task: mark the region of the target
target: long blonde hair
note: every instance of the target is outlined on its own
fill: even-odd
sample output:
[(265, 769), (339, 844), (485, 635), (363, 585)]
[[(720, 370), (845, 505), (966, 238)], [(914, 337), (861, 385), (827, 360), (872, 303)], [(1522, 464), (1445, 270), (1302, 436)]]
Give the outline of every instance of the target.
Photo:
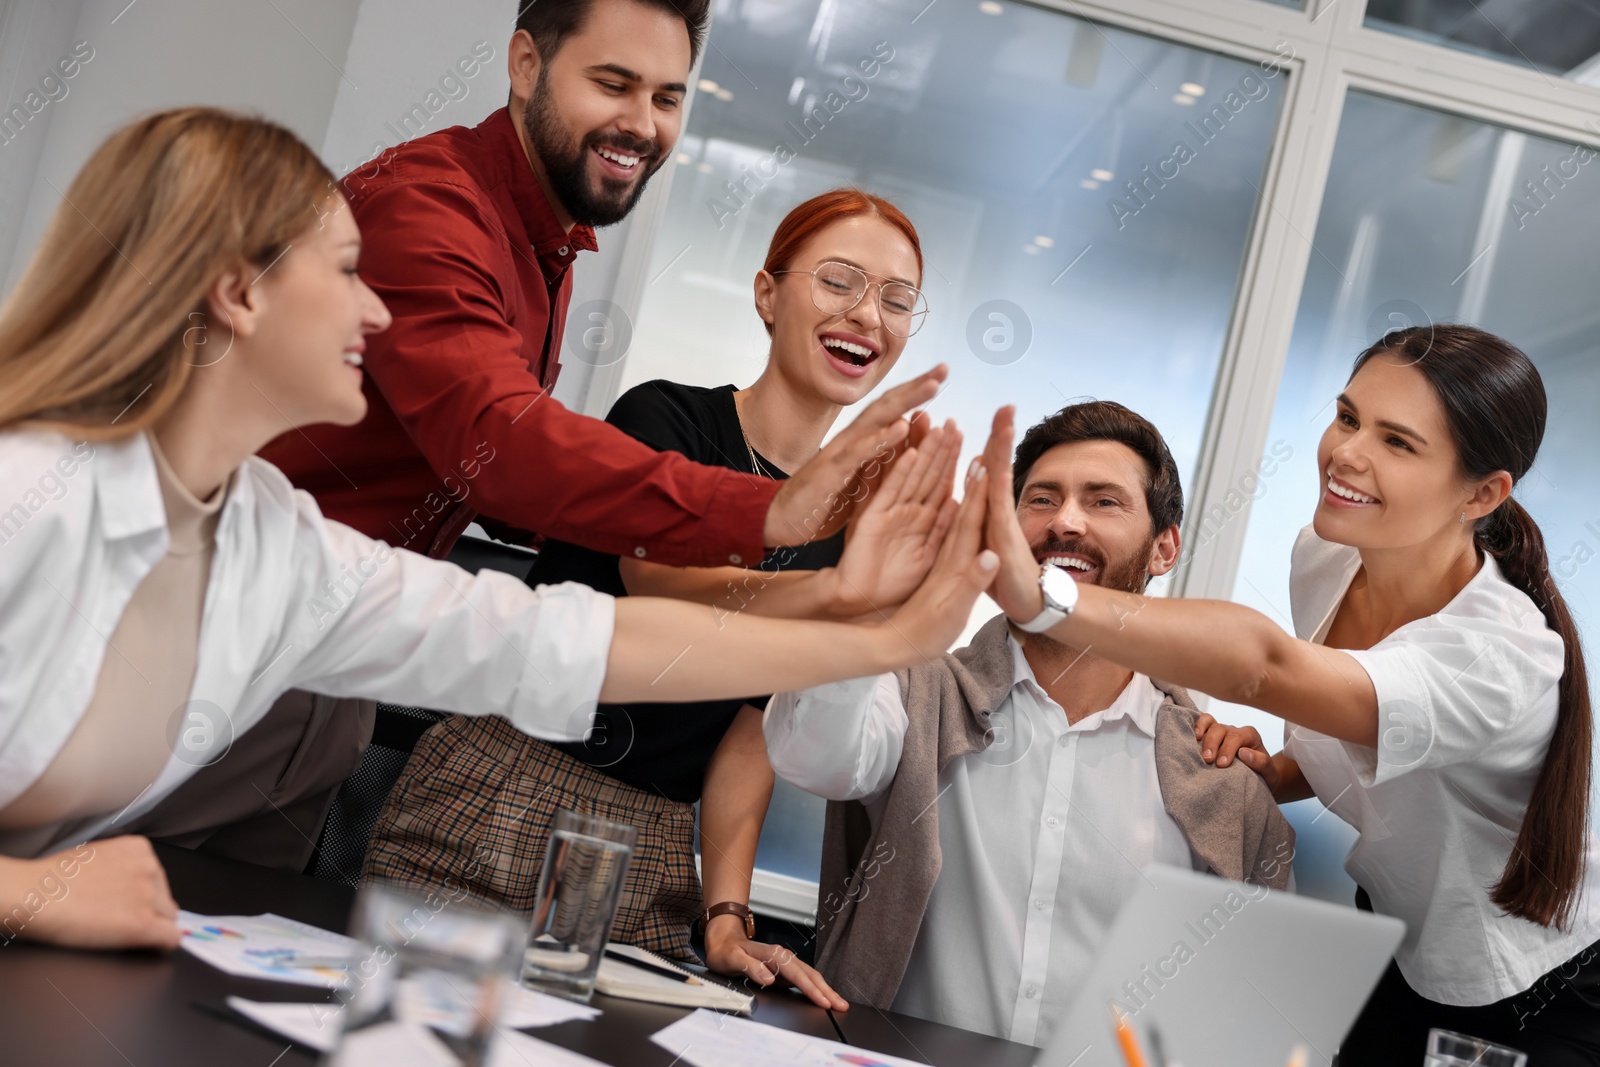
[(296, 134), (272, 122), (209, 108), (182, 108), (150, 115), (113, 134), (91, 157), (68, 189), (26, 271), (0, 313), (0, 430), (25, 425), (56, 428), (78, 438), (106, 441), (136, 432), (162, 418), (182, 392), (196, 363), (207, 290), (225, 271), (248, 263), (264, 270), (319, 217), (337, 188), (333, 176)]

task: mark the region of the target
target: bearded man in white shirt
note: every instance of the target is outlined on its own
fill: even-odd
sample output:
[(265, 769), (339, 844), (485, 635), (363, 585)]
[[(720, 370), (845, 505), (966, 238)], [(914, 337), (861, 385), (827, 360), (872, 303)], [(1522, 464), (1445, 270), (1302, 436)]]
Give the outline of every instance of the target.
[(1289, 881), (1293, 833), (1258, 776), (1236, 762), (1224, 768), (1203, 762), (1194, 727), (1198, 713), (1186, 693), (1030, 631), (1049, 628), (1076, 597), (1072, 580), (1137, 592), (1178, 561), (1183, 501), (1176, 464), (1155, 426), (1118, 403), (1096, 401), (1069, 406), (1029, 430), (1017, 450), (1014, 487), (1019, 522), (1039, 564), (1048, 608), (1038, 620), (991, 619), (966, 648), (906, 671), (774, 696), (764, 718), (769, 754), (776, 773), (829, 801), (823, 849), (816, 963), (829, 982), (852, 1000), (1026, 1043), (1044, 1044), (1050, 1022), (1065, 1010), (1117, 911), (1151, 862), (1182, 866), (1282, 889)]

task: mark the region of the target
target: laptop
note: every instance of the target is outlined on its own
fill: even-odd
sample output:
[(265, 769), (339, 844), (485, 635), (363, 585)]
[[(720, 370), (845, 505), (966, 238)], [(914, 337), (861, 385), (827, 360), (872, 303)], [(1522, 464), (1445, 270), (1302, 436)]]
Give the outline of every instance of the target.
[(1304, 1046), (1308, 1064), (1327, 1067), (1405, 934), (1399, 919), (1163, 865), (1151, 865), (1133, 898), (1122, 907), (1075, 1000), (1055, 1024), (1036, 1067), (1126, 1067), (1112, 1023), (1111, 1002), (1124, 1013), (1150, 1067), (1162, 1067), (1156, 1048), (1169, 1064), (1185, 1067), (1286, 1067), (1296, 1046)]

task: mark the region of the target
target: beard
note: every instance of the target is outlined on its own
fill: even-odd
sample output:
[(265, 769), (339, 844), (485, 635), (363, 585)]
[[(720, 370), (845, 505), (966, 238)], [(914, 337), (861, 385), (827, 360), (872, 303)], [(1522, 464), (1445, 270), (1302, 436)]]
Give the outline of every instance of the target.
[[(654, 172), (666, 161), (660, 145), (654, 140), (638, 141), (620, 134), (592, 132), (577, 138), (562, 120), (547, 83), (547, 68), (541, 72), (534, 91), (525, 108), (522, 121), (532, 149), (542, 163), (555, 198), (578, 225), (603, 226), (619, 222), (634, 208)], [(593, 148), (602, 146), (640, 157), (638, 178), (623, 180), (602, 176), (596, 183), (589, 180), (588, 161)]]
[(1061, 541), (1048, 538), (1034, 548), (1035, 559), (1061, 554), (1076, 554), (1091, 560), (1100, 569), (1100, 580), (1094, 584), (1113, 590), (1140, 593), (1144, 591), (1149, 579), (1149, 565), (1153, 557), (1154, 535), (1149, 535), (1141, 546), (1121, 559), (1108, 562), (1102, 552), (1080, 539)]

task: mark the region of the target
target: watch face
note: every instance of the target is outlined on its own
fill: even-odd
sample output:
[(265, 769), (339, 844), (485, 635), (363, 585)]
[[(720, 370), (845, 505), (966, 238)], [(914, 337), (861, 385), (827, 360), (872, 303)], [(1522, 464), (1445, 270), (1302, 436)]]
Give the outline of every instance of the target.
[(1040, 586), (1050, 606), (1060, 610), (1069, 610), (1075, 605), (1078, 598), (1075, 580), (1062, 568), (1052, 565), (1045, 567), (1040, 580)]

